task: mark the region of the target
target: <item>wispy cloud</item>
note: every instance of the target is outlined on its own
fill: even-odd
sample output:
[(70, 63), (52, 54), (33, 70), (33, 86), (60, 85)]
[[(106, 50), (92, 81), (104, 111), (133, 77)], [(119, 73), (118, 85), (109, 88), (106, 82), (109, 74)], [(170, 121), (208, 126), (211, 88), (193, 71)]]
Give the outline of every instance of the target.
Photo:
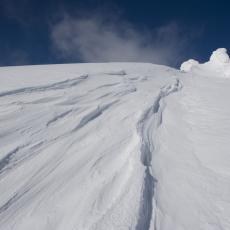
[(129, 61), (136, 62), (149, 62), (153, 63), (175, 65), (182, 60), (186, 49), (191, 38), (177, 23), (173, 23), (153, 29), (139, 28), (120, 19), (108, 20), (108, 17), (104, 17), (96, 15), (88, 17), (80, 17), (76, 18), (65, 15), (60, 21), (52, 26), (51, 31), (51, 37), (55, 51), (61, 58), (74, 61), (79, 60), (85, 62), (110, 62), (114, 61), (121, 62)]

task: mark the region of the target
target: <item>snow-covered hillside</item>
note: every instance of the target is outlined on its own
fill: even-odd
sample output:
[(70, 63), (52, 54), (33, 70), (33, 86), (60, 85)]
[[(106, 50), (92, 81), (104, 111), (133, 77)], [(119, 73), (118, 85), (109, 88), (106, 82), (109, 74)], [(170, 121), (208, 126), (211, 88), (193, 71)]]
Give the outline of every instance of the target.
[[(10, 67), (0, 68), (0, 230), (124, 230), (128, 229), (139, 230), (230, 230), (230, 109), (228, 100), (230, 95), (229, 61), (215, 54), (208, 63), (200, 64), (194, 60), (184, 63), (180, 71), (167, 67), (150, 64), (130, 63), (80, 64), (42, 66)], [(223, 49), (218, 53), (225, 53)]]

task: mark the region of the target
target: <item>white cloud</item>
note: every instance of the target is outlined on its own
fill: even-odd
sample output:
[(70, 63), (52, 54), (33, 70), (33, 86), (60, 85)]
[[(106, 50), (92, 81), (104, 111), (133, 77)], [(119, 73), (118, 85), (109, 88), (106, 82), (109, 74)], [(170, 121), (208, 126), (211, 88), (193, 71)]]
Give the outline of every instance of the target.
[(153, 63), (174, 65), (183, 58), (183, 53), (188, 43), (188, 39), (178, 25), (175, 22), (170, 24), (153, 30), (139, 29), (128, 23), (121, 20), (111, 20), (107, 21), (108, 18), (104, 18), (99, 16), (93, 16), (86, 18), (73, 18), (66, 15), (62, 20), (52, 26), (51, 36), (54, 48), (59, 56), (67, 60), (80, 60), (84, 62), (107, 62), (114, 61), (123, 62), (127, 61), (140, 62), (149, 62)]

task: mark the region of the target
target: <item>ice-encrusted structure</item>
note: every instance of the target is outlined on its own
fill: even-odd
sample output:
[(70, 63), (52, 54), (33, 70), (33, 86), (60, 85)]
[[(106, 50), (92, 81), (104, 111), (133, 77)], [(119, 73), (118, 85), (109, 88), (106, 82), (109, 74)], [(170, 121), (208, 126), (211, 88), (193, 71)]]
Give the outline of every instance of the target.
[(212, 55), (210, 57), (209, 61), (205, 63), (201, 64), (197, 61), (193, 59), (191, 59), (182, 63), (180, 69), (181, 71), (186, 72), (197, 71), (195, 70), (199, 69), (203, 72), (207, 72), (218, 73), (218, 76), (230, 77), (230, 59), (226, 48), (218, 48), (217, 50), (213, 51)]
[(210, 62), (217, 64), (228, 64), (229, 62), (229, 55), (227, 53), (227, 49), (225, 48), (220, 48), (218, 49), (212, 53), (211, 57), (210, 58)]
[(193, 66), (197, 66), (199, 63), (199, 62), (193, 59), (189, 59), (189, 60), (183, 63), (182, 62), (181, 68), (180, 66), (181, 71), (188, 72), (192, 69)]

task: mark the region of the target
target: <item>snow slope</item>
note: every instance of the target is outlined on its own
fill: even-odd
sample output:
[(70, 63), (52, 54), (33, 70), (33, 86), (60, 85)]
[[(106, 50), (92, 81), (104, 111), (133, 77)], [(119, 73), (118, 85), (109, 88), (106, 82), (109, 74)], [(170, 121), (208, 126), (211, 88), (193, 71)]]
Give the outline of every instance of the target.
[(219, 77), (218, 73), (207, 68), (201, 69), (200, 64), (185, 73), (168, 67), (150, 64), (130, 63), (109, 63), (105, 64), (80, 64), (18, 67), (0, 67), (0, 230), (81, 230), (96, 229), (101, 230), (124, 229), (145, 230), (149, 229), (166, 230), (217, 230), (230, 229), (230, 109), (228, 105), (230, 78)]

